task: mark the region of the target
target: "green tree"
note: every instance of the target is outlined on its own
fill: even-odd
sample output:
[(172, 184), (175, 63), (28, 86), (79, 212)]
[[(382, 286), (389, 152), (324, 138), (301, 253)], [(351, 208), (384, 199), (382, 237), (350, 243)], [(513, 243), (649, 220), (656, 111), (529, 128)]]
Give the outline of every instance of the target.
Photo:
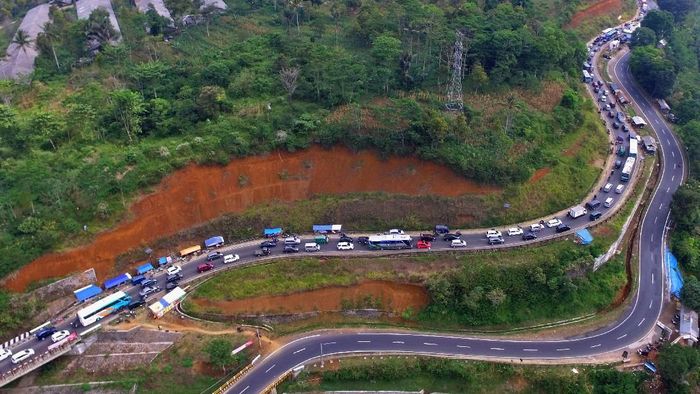
[(117, 39), (118, 38), (118, 34), (110, 20), (109, 13), (105, 10), (101, 8), (97, 8), (91, 13), (85, 26), (85, 34), (90, 39), (96, 39), (99, 43), (104, 44)]
[(13, 38), (12, 43), (18, 46), (22, 51), (26, 53), (26, 51), (30, 46), (33, 41), (25, 30), (21, 29), (18, 29)]
[(54, 151), (57, 148), (55, 140), (62, 137), (65, 131), (65, 122), (53, 113), (41, 111), (34, 114), (30, 122), (31, 130), (35, 134), (35, 138), (43, 142), (49, 142)]
[(389, 86), (393, 76), (395, 76), (397, 69), (399, 57), (401, 53), (401, 41), (398, 39), (390, 35), (385, 33), (374, 39), (372, 45), (371, 53), (376, 62), (376, 66), (375, 72), (383, 84), (383, 88), (385, 95), (389, 90)]
[(120, 89), (110, 93), (110, 99), (112, 106), (112, 114), (117, 121), (122, 127), (128, 138), (129, 142), (133, 142), (135, 137), (141, 133), (141, 129), (142, 115), (145, 111), (145, 104), (143, 98), (139, 93), (126, 89)]
[(501, 304), (506, 300), (506, 296), (505, 292), (501, 289), (497, 287), (489, 291), (486, 295), (487, 299), (493, 304), (491, 305), (497, 306)]
[(594, 370), (591, 374), (591, 378), (593, 385), (593, 394), (638, 394), (638, 389), (641, 379), (638, 374), (626, 372), (621, 372), (614, 369), (602, 369), (598, 370)]
[(654, 31), (658, 39), (664, 38), (668, 38), (673, 31), (674, 19), (673, 15), (670, 12), (658, 10), (650, 10), (643, 20), (642, 19), (641, 27), (645, 27)]
[(673, 64), (670, 60), (666, 59), (663, 52), (659, 49), (649, 46), (639, 47), (634, 49), (630, 60), (630, 67), (633, 74), (638, 81), (649, 93), (655, 97), (662, 98), (668, 96), (671, 92), (674, 86), (676, 79), (676, 72)]
[(686, 277), (685, 282), (681, 291), (681, 299), (682, 303), (693, 310), (700, 311), (700, 282), (694, 275), (690, 275)]
[(641, 27), (637, 29), (632, 34), (631, 45), (635, 47), (637, 46), (656, 45), (657, 39), (655, 31), (647, 27)]
[(229, 341), (224, 339), (214, 339), (206, 346), (205, 351), (209, 357), (209, 362), (214, 365), (221, 367), (223, 372), (226, 373), (226, 367), (234, 363), (236, 360), (231, 354), (233, 347)]
[(46, 44), (51, 50), (55, 65), (57, 70), (60, 70), (60, 65), (56, 51), (56, 43), (60, 42), (61, 33), (57, 24), (52, 23), (48, 22), (43, 26), (43, 31), (38, 35), (37, 39), (37, 43), (40, 48), (45, 41)]
[(691, 11), (697, 9), (698, 5), (697, 0), (658, 0), (657, 3), (661, 9), (671, 12), (678, 21), (682, 21), (686, 15), (689, 15)]
[(659, 371), (669, 393), (685, 393), (689, 392), (689, 386), (687, 380), (689, 374), (697, 373), (697, 370), (700, 365), (700, 352), (695, 348), (676, 345), (667, 345), (662, 347), (658, 355), (658, 363)]
[(142, 95), (147, 87), (152, 87), (154, 98), (158, 97), (156, 88), (170, 71), (170, 67), (162, 62), (160, 61), (152, 61), (148, 62), (136, 64), (133, 68), (131, 75), (139, 84)]

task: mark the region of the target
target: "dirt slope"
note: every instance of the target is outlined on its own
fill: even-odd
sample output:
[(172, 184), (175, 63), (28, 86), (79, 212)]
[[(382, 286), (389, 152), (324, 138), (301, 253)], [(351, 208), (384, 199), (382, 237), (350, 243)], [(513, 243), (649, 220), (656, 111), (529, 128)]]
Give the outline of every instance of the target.
[(598, 0), (593, 2), (590, 6), (578, 12), (572, 16), (571, 20), (567, 26), (567, 28), (576, 28), (584, 22), (602, 15), (610, 15), (622, 9), (623, 5), (622, 0)]

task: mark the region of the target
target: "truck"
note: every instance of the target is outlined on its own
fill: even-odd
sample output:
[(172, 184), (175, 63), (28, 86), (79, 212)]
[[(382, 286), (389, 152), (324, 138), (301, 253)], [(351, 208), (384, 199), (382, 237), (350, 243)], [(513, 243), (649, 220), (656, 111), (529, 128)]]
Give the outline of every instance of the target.
[(574, 219), (578, 218), (587, 214), (587, 209), (579, 205), (572, 207), (569, 211), (569, 216)]

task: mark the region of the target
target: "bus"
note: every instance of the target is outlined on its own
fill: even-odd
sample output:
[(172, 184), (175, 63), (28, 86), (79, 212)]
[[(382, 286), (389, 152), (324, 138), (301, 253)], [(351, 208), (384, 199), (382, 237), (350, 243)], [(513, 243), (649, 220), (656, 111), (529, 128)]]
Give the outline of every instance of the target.
[(628, 157), (623, 167), (621, 178), (622, 181), (628, 181), (630, 178), (636, 161), (635, 157)]
[(369, 248), (374, 249), (382, 250), (387, 249), (391, 250), (404, 249), (408, 249), (412, 248), (412, 240), (409, 235), (401, 234), (389, 234), (385, 235), (378, 235), (370, 236), (368, 240), (368, 244)]
[(630, 141), (629, 154), (627, 154), (631, 157), (636, 157), (638, 153), (638, 142), (636, 138), (631, 138)]
[(122, 291), (118, 291), (78, 311), (77, 314), (80, 323), (85, 327), (90, 325), (101, 319), (106, 317), (113, 313), (117, 312), (128, 305), (131, 301), (131, 296), (130, 296)]

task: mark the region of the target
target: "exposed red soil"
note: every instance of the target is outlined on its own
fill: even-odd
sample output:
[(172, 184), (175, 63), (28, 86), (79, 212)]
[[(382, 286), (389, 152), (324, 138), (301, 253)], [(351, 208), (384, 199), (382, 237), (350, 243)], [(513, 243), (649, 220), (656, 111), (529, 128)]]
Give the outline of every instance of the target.
[(428, 293), (423, 286), (384, 281), (367, 281), (351, 286), (335, 286), (284, 295), (254, 297), (230, 301), (217, 301), (201, 298), (194, 298), (190, 300), (204, 310), (216, 309), (217, 313), (230, 315), (243, 314), (280, 314), (316, 311), (325, 312), (340, 311), (342, 307), (343, 301), (355, 304), (368, 296), (381, 300), (381, 309), (401, 312), (410, 307), (414, 310), (419, 310), (426, 306), (429, 300)]
[(582, 142), (583, 138), (579, 138), (579, 139), (575, 141), (573, 145), (569, 146), (568, 148), (563, 151), (563, 156), (568, 157), (572, 157), (576, 155), (582, 147)]
[(235, 160), (223, 167), (191, 165), (166, 177), (154, 192), (139, 199), (130, 207), (128, 219), (114, 229), (97, 235), (93, 243), (61, 253), (45, 254), (3, 280), (3, 286), (12, 291), (23, 291), (29, 283), (50, 277), (62, 277), (71, 273), (94, 267), (100, 281), (113, 273), (115, 257), (129, 250), (147, 245), (153, 241), (215, 218), (223, 214), (240, 212), (253, 205), (271, 201), (294, 201), (306, 199), (315, 194), (337, 194), (380, 191), (413, 195), (426, 194), (445, 196), (457, 196), (465, 194), (485, 194), (499, 192), (499, 188), (479, 185), (460, 176), (446, 167), (413, 158), (395, 157), (383, 160), (374, 152), (364, 151), (356, 153), (341, 147), (327, 150), (314, 146), (307, 150), (293, 153), (281, 152)]
[(623, 0), (597, 0), (589, 6), (573, 15), (570, 22), (566, 27), (569, 28), (574, 28), (591, 19), (604, 15), (614, 14), (614, 13), (623, 9)]
[(545, 176), (551, 171), (551, 169), (547, 167), (536, 170), (535, 172), (528, 181), (528, 183), (533, 184), (537, 182)]

